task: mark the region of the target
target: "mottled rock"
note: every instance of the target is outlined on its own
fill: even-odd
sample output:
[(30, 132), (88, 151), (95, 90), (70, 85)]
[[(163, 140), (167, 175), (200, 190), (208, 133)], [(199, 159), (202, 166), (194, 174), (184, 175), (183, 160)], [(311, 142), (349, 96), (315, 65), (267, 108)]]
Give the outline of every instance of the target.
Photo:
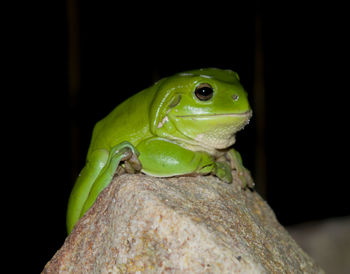
[(299, 245), (312, 256), (315, 260), (327, 273), (338, 274), (350, 274), (350, 216), (345, 217), (341, 217), (306, 223), (296, 225), (288, 228), (289, 232)]
[(250, 273), (324, 273), (303, 250), (302, 250), (278, 222), (273, 212), (257, 193), (249, 190), (242, 190), (238, 183), (226, 184), (211, 176), (168, 178), (155, 178), (140, 174), (134, 175), (127, 174), (118, 177), (101, 193), (94, 205), (79, 222), (62, 247), (45, 267), (43, 273)]

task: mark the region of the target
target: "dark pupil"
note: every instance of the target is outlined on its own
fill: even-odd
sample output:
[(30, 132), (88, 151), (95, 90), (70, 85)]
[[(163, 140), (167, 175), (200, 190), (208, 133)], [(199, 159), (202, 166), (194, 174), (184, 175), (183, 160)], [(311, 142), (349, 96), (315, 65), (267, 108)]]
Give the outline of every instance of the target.
[(210, 95), (212, 93), (212, 89), (208, 87), (203, 87), (199, 89), (198, 92), (199, 94), (206, 97)]
[(212, 97), (213, 93), (213, 89), (211, 87), (205, 86), (201, 86), (203, 87), (198, 87), (195, 92), (198, 99), (204, 101), (204, 100), (208, 100)]

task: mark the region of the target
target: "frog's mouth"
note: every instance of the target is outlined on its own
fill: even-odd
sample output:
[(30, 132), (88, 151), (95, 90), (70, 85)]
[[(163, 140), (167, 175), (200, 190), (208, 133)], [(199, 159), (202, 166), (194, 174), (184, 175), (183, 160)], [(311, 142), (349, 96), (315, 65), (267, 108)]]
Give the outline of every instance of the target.
[(251, 110), (241, 113), (222, 113), (204, 114), (196, 114), (180, 115), (176, 115), (177, 118), (206, 118), (223, 117), (249, 117), (249, 119), (252, 115), (252, 111)]

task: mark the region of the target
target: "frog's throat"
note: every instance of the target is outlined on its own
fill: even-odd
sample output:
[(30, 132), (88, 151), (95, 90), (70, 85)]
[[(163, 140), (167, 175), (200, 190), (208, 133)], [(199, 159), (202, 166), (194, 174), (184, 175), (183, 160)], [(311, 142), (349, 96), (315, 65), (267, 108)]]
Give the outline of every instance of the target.
[(218, 125), (217, 130), (210, 130), (206, 131), (204, 130), (196, 133), (192, 132), (190, 133), (182, 130), (176, 127), (178, 132), (183, 136), (179, 138), (173, 138), (181, 141), (185, 146), (189, 146), (193, 150), (199, 150), (194, 147), (200, 147), (206, 150), (210, 150), (213, 152), (210, 154), (215, 154), (218, 149), (224, 149), (229, 147), (235, 143), (235, 134), (248, 124), (252, 115), (252, 111), (250, 110), (242, 113), (202, 114), (179, 115), (175, 116), (178, 119), (185, 120), (189, 119), (193, 122), (203, 120), (210, 120), (221, 117), (223, 118), (227, 117), (228, 118), (238, 119), (237, 122), (230, 123), (230, 122), (226, 125)]

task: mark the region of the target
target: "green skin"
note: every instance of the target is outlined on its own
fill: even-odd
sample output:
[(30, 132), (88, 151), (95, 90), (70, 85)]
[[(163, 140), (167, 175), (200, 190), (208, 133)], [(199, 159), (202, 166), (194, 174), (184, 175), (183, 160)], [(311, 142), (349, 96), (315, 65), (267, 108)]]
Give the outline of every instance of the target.
[[(241, 129), (248, 123), (252, 113), (247, 97), (247, 93), (240, 84), (238, 75), (234, 71), (210, 68), (184, 72), (162, 79), (150, 87), (134, 95), (119, 105), (107, 116), (95, 125), (90, 146), (88, 151), (86, 164), (76, 181), (69, 200), (67, 216), (67, 229), (69, 234), (76, 223), (92, 205), (101, 191), (109, 184), (115, 174), (141, 172), (152, 176), (161, 177), (195, 174), (214, 174), (223, 181), (228, 183), (232, 183), (232, 174), (241, 181), (243, 187), (253, 185), (249, 172), (243, 166), (239, 153), (230, 147), (235, 143), (235, 133)], [(211, 86), (213, 92), (212, 97), (201, 100), (195, 92), (202, 84)]]

